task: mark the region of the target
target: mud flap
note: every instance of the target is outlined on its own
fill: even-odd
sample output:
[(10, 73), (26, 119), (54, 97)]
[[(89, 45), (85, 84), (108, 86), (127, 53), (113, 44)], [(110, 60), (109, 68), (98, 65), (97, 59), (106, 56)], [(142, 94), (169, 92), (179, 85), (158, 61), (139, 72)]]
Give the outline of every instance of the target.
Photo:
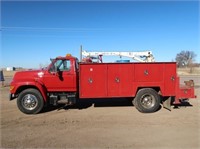
[(167, 99), (163, 101), (163, 107), (168, 110), (171, 111), (171, 97), (168, 97)]

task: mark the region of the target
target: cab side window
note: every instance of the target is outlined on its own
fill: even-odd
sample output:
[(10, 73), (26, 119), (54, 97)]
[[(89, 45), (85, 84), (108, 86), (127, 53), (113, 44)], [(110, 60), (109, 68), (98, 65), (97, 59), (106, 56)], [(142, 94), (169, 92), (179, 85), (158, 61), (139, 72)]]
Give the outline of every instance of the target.
[(50, 72), (63, 71), (70, 71), (71, 65), (70, 60), (56, 60), (58, 61), (54, 62), (50, 69)]
[(61, 61), (59, 68), (58, 66), (59, 70), (60, 71), (69, 71), (70, 69), (70, 61), (68, 60), (62, 60), (62, 63)]

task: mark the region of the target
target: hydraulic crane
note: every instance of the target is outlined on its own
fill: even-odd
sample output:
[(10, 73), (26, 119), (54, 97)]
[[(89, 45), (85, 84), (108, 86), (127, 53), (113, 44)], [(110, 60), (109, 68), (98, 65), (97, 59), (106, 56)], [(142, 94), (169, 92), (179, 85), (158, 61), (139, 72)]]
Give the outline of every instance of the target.
[(84, 50), (81, 50), (81, 55), (85, 56), (89, 58), (96, 58), (102, 62), (102, 56), (116, 56), (125, 57), (132, 58), (134, 60), (141, 62), (155, 62), (154, 55), (153, 57), (152, 51), (135, 52), (88, 52)]

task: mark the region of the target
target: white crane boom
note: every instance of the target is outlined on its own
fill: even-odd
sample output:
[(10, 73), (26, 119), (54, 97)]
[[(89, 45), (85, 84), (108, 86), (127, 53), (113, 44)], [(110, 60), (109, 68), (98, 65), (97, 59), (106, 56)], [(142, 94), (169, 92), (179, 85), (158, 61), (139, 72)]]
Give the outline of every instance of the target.
[(102, 56), (106, 55), (113, 56), (128, 57), (140, 62), (153, 62), (155, 61), (153, 56), (152, 51), (136, 52), (88, 52), (84, 50), (82, 51), (82, 55), (83, 55), (87, 57), (98, 56)]

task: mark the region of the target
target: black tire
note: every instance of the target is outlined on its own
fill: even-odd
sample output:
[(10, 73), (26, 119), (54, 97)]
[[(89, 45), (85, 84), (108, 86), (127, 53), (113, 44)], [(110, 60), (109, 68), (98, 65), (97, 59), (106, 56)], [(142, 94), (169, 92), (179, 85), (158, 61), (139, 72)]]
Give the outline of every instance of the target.
[(41, 94), (37, 89), (34, 89), (30, 88), (32, 89), (27, 89), (21, 92), (18, 97), (17, 100), (17, 105), (20, 111), (26, 114), (36, 114), (40, 112), (43, 108), (44, 104), (44, 102), (43, 98)]
[(145, 89), (140, 89), (137, 94), (133, 101), (133, 103), (137, 110), (143, 113), (151, 113), (155, 112), (159, 109), (160, 105), (160, 97), (158, 93), (153, 89), (149, 88), (143, 88)]

